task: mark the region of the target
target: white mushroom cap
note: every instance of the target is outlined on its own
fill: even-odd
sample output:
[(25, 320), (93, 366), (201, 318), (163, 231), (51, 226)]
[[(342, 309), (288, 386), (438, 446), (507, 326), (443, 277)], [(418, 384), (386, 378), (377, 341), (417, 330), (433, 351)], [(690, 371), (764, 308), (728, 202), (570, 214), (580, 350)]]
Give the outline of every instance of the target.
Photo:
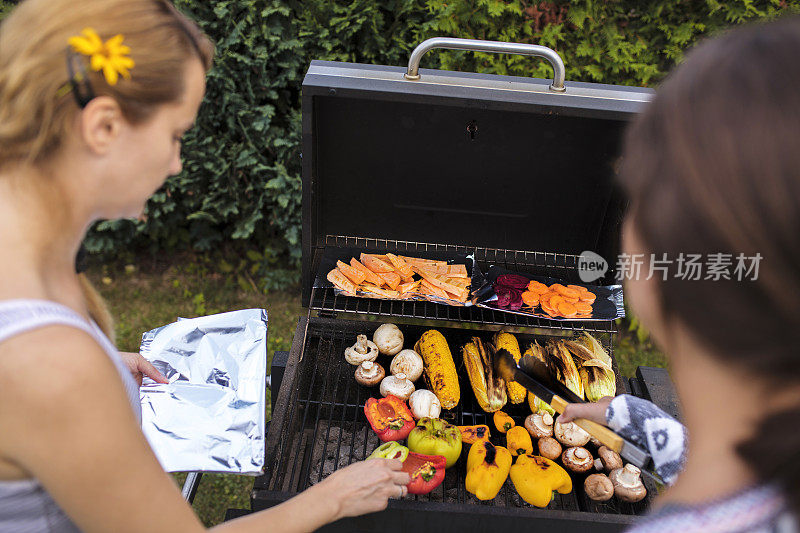
[(585, 472), (589, 470), (593, 467), (594, 461), (590, 452), (586, 449), (582, 447), (570, 447), (565, 450), (562, 455), (562, 462), (566, 468), (574, 472)]
[(538, 438), (549, 437), (553, 435), (553, 417), (547, 412), (540, 411), (530, 415), (525, 420), (524, 425), (533, 438)]
[(557, 417), (554, 426), (554, 431), (555, 437), (558, 441), (567, 446), (585, 446), (589, 441), (591, 435), (573, 422), (569, 422), (562, 424)]
[(620, 500), (632, 503), (642, 500), (646, 495), (647, 491), (642, 482), (640, 476), (641, 470), (634, 465), (628, 464), (623, 468), (619, 468), (612, 471), (609, 475), (609, 477), (613, 484), (615, 493)]
[(390, 372), (395, 375), (402, 373), (406, 375), (408, 379), (414, 382), (423, 374), (424, 364), (422, 357), (413, 350), (409, 349), (404, 349), (397, 354), (392, 360), (390, 364)]
[(359, 365), (365, 361), (375, 361), (379, 354), (378, 347), (364, 335), (358, 335), (356, 342), (353, 346), (347, 348), (344, 353), (346, 361), (350, 364)]
[(395, 376), (393, 375), (386, 376), (381, 382), (380, 387), (380, 392), (382, 396), (393, 395), (404, 400), (408, 400), (413, 392), (416, 390), (412, 382), (406, 378), (405, 374), (402, 373)]
[(355, 379), (359, 384), (367, 386), (373, 386), (378, 384), (385, 376), (385, 370), (377, 363), (370, 361), (363, 361), (357, 368), (355, 372)]

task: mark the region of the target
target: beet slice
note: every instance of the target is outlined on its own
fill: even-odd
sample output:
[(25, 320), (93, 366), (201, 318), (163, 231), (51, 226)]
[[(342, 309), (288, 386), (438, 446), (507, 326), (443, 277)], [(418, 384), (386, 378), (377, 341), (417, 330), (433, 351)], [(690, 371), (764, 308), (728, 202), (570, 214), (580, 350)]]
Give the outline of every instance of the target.
[(527, 287), (529, 282), (528, 278), (520, 275), (512, 274), (504, 274), (499, 276), (498, 277), (495, 286), (499, 285), (500, 286), (507, 287), (515, 289), (523, 290)]
[(512, 310), (517, 310), (521, 309), (523, 302), (521, 292), (517, 291), (510, 291), (512, 296), (510, 301), (507, 307)]
[(498, 298), (496, 303), (498, 307), (505, 308), (509, 306), (513, 298), (513, 290), (501, 286), (494, 289)]

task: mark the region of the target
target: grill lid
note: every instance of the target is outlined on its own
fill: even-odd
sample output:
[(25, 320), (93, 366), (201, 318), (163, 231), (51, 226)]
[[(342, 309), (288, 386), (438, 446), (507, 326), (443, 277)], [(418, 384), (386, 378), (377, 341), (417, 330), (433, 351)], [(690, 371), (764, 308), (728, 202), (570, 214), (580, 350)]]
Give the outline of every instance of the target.
[(613, 266), (618, 247), (619, 227), (624, 204), (612, 181), (624, 124), (653, 97), (650, 89), (572, 82), (566, 82), (564, 92), (552, 89), (559, 81), (421, 69), (417, 80), (406, 76), (413, 68), (312, 61), (303, 83), (303, 302), (307, 304), (321, 253), (330, 235), (580, 255), (585, 249), (600, 253)]

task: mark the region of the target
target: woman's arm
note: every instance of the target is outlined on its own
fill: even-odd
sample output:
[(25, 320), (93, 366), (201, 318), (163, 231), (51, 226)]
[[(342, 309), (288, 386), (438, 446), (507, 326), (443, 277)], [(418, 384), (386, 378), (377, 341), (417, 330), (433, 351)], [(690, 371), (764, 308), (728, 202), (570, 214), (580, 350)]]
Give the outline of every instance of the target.
[[(173, 480), (161, 468), (149, 447), (134, 416), (115, 367), (91, 337), (81, 331), (61, 326), (53, 326), (22, 334), (0, 344), (0, 457), (18, 465), (38, 480), (80, 529), (89, 533), (97, 531), (134, 532), (148, 531), (191, 532), (203, 529), (190, 507), (182, 498)], [(337, 517), (382, 509), (388, 498), (401, 496), (409, 475), (397, 471), (401, 465), (397, 461), (372, 460), (343, 469), (305, 494), (274, 508), (225, 525), (226, 531), (310, 531)]]

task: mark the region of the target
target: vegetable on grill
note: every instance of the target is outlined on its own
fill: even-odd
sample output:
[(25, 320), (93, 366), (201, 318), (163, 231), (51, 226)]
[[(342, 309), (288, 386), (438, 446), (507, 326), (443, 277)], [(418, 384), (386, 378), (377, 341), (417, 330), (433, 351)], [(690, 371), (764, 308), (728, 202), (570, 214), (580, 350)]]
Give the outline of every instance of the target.
[[(494, 347), (496, 351), (504, 347), (514, 358), (515, 362), (519, 363), (522, 355), (520, 349), (519, 344), (515, 336), (509, 333), (500, 331), (494, 335)], [(527, 391), (523, 386), (518, 383), (512, 381), (506, 383), (508, 400), (513, 404), (519, 404), (525, 401)]]
[[(537, 397), (532, 393), (528, 391), (527, 396), (529, 406), (532, 412), (536, 413), (540, 411), (545, 411), (554, 417), (556, 411), (547, 403)], [(546, 362), (542, 348), (538, 343), (534, 342), (525, 350), (524, 357), (533, 357), (543, 362)]]
[(477, 442), (471, 445), (467, 459), (467, 472), (465, 480), (465, 489), (480, 500), (490, 500), (496, 497), (508, 476), (512, 461), (512, 456), (506, 448), (499, 446), (495, 446), (487, 440)]
[(488, 425), (474, 425), (472, 426), (457, 426), (461, 434), (462, 443), (467, 444), (472, 444), (481, 440), (488, 440), (490, 437), (490, 431)]
[(584, 389), (577, 367), (571, 354), (562, 341), (555, 341), (547, 344), (545, 352), (545, 361), (551, 374), (579, 397), (585, 398)]
[(390, 395), (382, 399), (368, 398), (364, 408), (364, 413), (371, 427), (383, 442), (404, 440), (415, 426), (413, 416), (411, 412), (404, 401), (394, 396)]
[(445, 457), (438, 455), (427, 455), (410, 452), (404, 462), (401, 470), (410, 474), (411, 481), (407, 486), (408, 493), (421, 495), (429, 493), (443, 482), (445, 475)]
[(457, 462), (462, 449), (461, 434), (457, 427), (443, 420), (425, 417), (420, 419), (408, 436), (408, 446), (410, 450), (416, 453), (431, 455), (442, 455), (446, 460), (446, 467), (449, 468)]
[(462, 357), (473, 391), (480, 407), (487, 412), (494, 412), (503, 408), (507, 400), (505, 381), (494, 373), (493, 362), (494, 348), (490, 345), (486, 348), (478, 337), (473, 337), (471, 341), (462, 347)]
[(530, 434), (527, 431), (524, 426), (514, 426), (508, 430), (506, 435), (507, 443), (507, 448), (511, 454), (515, 456), (519, 455), (532, 454), (533, 452), (533, 446)]
[(391, 459), (396, 459), (401, 461), (405, 461), (409, 453), (409, 449), (395, 441), (390, 441), (382, 444), (375, 449), (366, 459), (380, 458)]
[(438, 330), (429, 330), (424, 333), (416, 344), (414, 350), (423, 358), (426, 377), (429, 383), (429, 389), (433, 391), (439, 399), (443, 409), (452, 409), (456, 407), (460, 399), (460, 389), (454, 361), (447, 342), (443, 335)]
[(501, 433), (505, 433), (509, 430), (516, 425), (513, 419), (509, 415), (502, 411), (496, 411), (493, 416), (493, 421), (496, 427)]
[(572, 491), (572, 481), (568, 473), (561, 467), (553, 461), (547, 458), (528, 454), (519, 456), (510, 470), (510, 477), (520, 497), (528, 503), (541, 508), (547, 507), (554, 497), (554, 490), (564, 495)]

